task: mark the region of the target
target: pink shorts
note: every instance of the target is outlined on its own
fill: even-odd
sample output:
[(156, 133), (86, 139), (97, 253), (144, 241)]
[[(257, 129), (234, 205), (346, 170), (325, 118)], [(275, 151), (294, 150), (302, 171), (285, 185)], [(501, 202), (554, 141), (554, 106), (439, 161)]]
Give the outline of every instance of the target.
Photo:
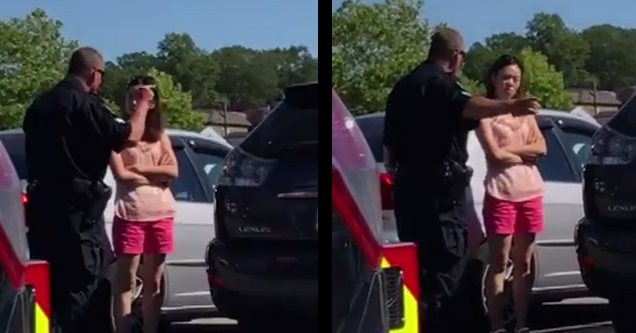
[(543, 230), (543, 216), (542, 197), (537, 197), (526, 201), (514, 202), (495, 198), (487, 194), (484, 199), (483, 214), (485, 227), (488, 234), (507, 235), (526, 233), (537, 234)]
[(113, 222), (112, 231), (112, 239), (114, 250), (116, 255), (162, 254), (167, 254), (173, 251), (173, 218), (167, 218), (155, 221), (129, 221), (116, 217)]

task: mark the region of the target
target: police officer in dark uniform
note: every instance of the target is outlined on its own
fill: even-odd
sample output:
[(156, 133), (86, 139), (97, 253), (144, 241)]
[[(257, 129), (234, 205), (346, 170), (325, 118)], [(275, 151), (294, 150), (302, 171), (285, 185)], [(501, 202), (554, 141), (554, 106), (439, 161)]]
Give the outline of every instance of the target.
[[(150, 92), (141, 92), (137, 110), (128, 123), (118, 122), (96, 94), (102, 81), (104, 64), (102, 56), (94, 49), (85, 47), (77, 50), (71, 55), (67, 78), (37, 98), (27, 110), (23, 123), (29, 186), (27, 190), (28, 202), (26, 209), (31, 257), (48, 261), (50, 265), (52, 318), (53, 332), (62, 333), (107, 332), (112, 329), (111, 323), (97, 322), (91, 319), (86, 307), (97, 286), (102, 269), (104, 256), (110, 249), (104, 226), (103, 212), (112, 190), (102, 182), (107, 169), (111, 152), (123, 149), (126, 145), (138, 142), (143, 134), (148, 102), (152, 98)], [(95, 326), (84, 326), (91, 323)]]
[(466, 148), (468, 132), (476, 128), (479, 119), (507, 113), (522, 114), (537, 113), (538, 106), (534, 99), (522, 99), (511, 101), (492, 100), (482, 97), (472, 97), (457, 82), (458, 71), (465, 55), (465, 46), (462, 38), (456, 30), (444, 28), (433, 34), (428, 58), (400, 80), (393, 89), (387, 101), (384, 132), (384, 142), (388, 168), (394, 172), (395, 210), (399, 236), (402, 241), (409, 241), (417, 244), (419, 265), (421, 269), (420, 292), (422, 296), (423, 326), (426, 333), (441, 333), (464, 332), (467, 328), (460, 328), (454, 324), (461, 322), (462, 313), (455, 313), (450, 305), (466, 264), (467, 236), (466, 215), (469, 209), (466, 198), (472, 171), (466, 164), (468, 158)]

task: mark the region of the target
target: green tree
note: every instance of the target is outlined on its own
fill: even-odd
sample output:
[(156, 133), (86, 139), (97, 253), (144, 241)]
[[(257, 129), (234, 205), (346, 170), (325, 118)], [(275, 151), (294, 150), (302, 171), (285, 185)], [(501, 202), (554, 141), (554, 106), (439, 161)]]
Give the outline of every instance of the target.
[(78, 45), (74, 42), (65, 40), (61, 34), (62, 22), (49, 18), (43, 10), (36, 9), (25, 17), (0, 21), (0, 129), (20, 127), (25, 109), (38, 94), (51, 87), (64, 77), (68, 60), (71, 52)]
[(585, 64), (585, 69), (597, 78), (600, 89), (616, 90), (626, 86), (634, 85), (636, 78), (636, 47), (636, 29), (627, 29), (606, 24), (589, 27), (581, 32), (582, 36), (590, 46), (590, 55)]
[(214, 51), (212, 55), (214, 59), (220, 66), (220, 71), (216, 85), (216, 91), (222, 96), (228, 100), (229, 104), (232, 109), (240, 109), (260, 107), (280, 94), (279, 83), (279, 75), (276, 64), (271, 56), (267, 51), (250, 49), (242, 46), (230, 46)]
[(168, 33), (158, 44), (158, 49), (157, 58), (161, 64), (159, 69), (171, 75), (177, 82), (181, 84), (183, 90), (191, 93), (194, 105), (207, 105), (215, 102), (219, 98), (214, 88), (220, 69), (213, 57), (203, 49), (199, 48), (189, 34), (185, 33)]
[(467, 53), (465, 64), (462, 72), (469, 78), (481, 82), (484, 80), (490, 65), (494, 62), (496, 58), (504, 54), (518, 55), (521, 50), (529, 45), (526, 39), (522, 36), (515, 33), (499, 33), (491, 36), (485, 39), (484, 43), (476, 43), (472, 45)]
[(276, 48), (265, 52), (271, 56), (272, 66), (275, 67), (278, 74), (278, 88), (281, 90), (290, 85), (314, 81), (318, 80), (318, 60), (311, 54), (306, 46), (296, 45), (285, 48)]
[(427, 21), (421, 18), (423, 3), (419, 1), (405, 0), (386, 0), (382, 2), (369, 4), (360, 1), (346, 0), (332, 14), (332, 84), (346, 103), (352, 112), (359, 113), (374, 112), (384, 108), (388, 93), (399, 77), (422, 61), (428, 48), (430, 31)]
[(459, 79), (460, 83), (464, 88), (465, 90), (469, 92), (473, 95), (479, 95), (484, 93), (485, 91), (483, 84), (479, 81), (471, 79), (463, 74), (462, 74)]
[(519, 57), (524, 66), (524, 84), (528, 94), (537, 98), (542, 107), (551, 109), (562, 110), (570, 110), (572, 106), (572, 97), (565, 88), (564, 79), (562, 74), (556, 70), (554, 66), (549, 63), (546, 56), (529, 48), (525, 48), (520, 53)]
[(123, 101), (124, 91), (129, 80), (134, 76), (147, 73), (151, 68), (163, 68), (161, 60), (156, 57), (156, 55), (145, 52), (134, 52), (125, 54), (117, 58), (115, 62), (106, 62), (105, 67), (106, 74), (101, 89), (101, 95), (106, 98), (120, 105)]
[(586, 85), (591, 78), (585, 69), (585, 65), (590, 53), (590, 47), (584, 38), (577, 32), (567, 27), (561, 17), (557, 14), (550, 14), (541, 12), (535, 14), (531, 20), (527, 23), (527, 33), (526, 37), (533, 49), (546, 55), (550, 64), (554, 65), (556, 69), (562, 72), (565, 82), (567, 86), (575, 86)]
[(205, 114), (193, 111), (191, 93), (182, 91), (180, 84), (174, 83), (173, 79), (169, 74), (153, 69), (147, 73), (156, 79), (156, 87), (161, 98), (164, 115), (167, 126), (171, 128), (175, 128), (199, 131), (204, 127), (205, 121)]

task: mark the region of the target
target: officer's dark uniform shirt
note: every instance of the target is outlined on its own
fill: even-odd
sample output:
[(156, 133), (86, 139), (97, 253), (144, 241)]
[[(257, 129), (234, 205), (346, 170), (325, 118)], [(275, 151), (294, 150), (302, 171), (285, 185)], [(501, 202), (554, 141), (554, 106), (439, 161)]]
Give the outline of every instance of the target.
[(25, 147), (29, 181), (52, 182), (60, 183), (79, 178), (94, 181), (102, 180), (106, 172), (112, 151), (119, 152), (124, 148), (130, 132), (130, 124), (117, 121), (98, 96), (87, 93), (77, 79), (69, 78), (62, 81), (54, 87), (37, 98), (27, 110), (23, 124), (25, 134)]
[(390, 94), (387, 101), (384, 128), (384, 145), (391, 150), (399, 167), (407, 167), (420, 168), (420, 172), (437, 166), (447, 159), (464, 164), (468, 158), (466, 147), (468, 132), (476, 127), (478, 122), (462, 118), (462, 112), (470, 96), (459, 84), (456, 79), (444, 71), (440, 65), (430, 61), (426, 61), (417, 67), (398, 82)]

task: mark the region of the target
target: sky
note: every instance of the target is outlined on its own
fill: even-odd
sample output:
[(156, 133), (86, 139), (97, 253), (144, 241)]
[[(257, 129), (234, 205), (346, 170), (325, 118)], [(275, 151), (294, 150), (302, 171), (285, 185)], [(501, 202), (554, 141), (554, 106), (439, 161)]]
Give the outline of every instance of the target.
[(113, 60), (123, 53), (139, 51), (155, 52), (157, 43), (169, 32), (189, 33), (198, 45), (207, 50), (213, 50), (224, 46), (242, 45), (254, 48), (286, 47), (292, 45), (306, 45), (315, 56), (318, 51), (318, 19), (317, 0), (123, 0), (5, 0), (0, 2), (0, 19), (24, 16), (36, 8), (43, 8), (49, 16), (64, 23), (63, 34), (66, 38), (79, 41), (81, 45), (91, 46), (100, 50), (107, 60)]
[[(560, 14), (568, 26), (577, 29), (583, 29), (591, 25), (602, 23), (607, 23), (627, 27), (636, 27), (636, 2), (624, 0), (518, 0), (424, 0), (423, 16), (433, 24), (444, 22), (461, 32), (468, 45), (483, 39), (495, 33), (508, 32), (512, 31), (523, 32), (527, 21), (537, 12), (541, 11)], [(342, 0), (332, 0), (332, 11), (339, 6)]]

